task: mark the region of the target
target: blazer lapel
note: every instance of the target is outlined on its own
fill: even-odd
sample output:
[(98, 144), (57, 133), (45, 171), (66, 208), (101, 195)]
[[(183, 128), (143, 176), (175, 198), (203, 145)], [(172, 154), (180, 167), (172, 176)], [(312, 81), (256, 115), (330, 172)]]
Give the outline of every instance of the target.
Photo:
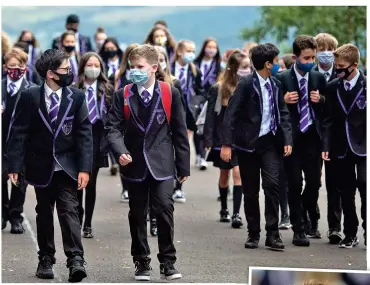
[(300, 97), (300, 93), (299, 90), (300, 90), (298, 81), (294, 68), (294, 64), (291, 68), (291, 73), (292, 81), (288, 81), (289, 85), (288, 88), (288, 92), (290, 92), (297, 91)]
[(40, 96), (40, 103), (39, 110), (39, 114), (42, 120), (45, 125), (49, 130), (52, 134), (54, 133), (52, 129), (51, 124), (50, 118), (46, 107), (45, 96), (45, 91), (44, 86), (43, 84), (40, 88), (40, 94), (37, 96)]
[(269, 78), (272, 85), (273, 94), (274, 104), (274, 108), (275, 114), (278, 116), (275, 116), (276, 125), (279, 125), (280, 123), (280, 118), (279, 103), (278, 99), (279, 93), (279, 88), (272, 77)]
[(255, 92), (257, 95), (260, 108), (261, 114), (262, 117), (263, 109), (262, 93), (261, 89), (257, 73), (254, 70), (253, 75), (253, 88)]
[(55, 133), (55, 137), (57, 137), (64, 122), (72, 105), (73, 101), (71, 97), (73, 93), (73, 91), (68, 87), (64, 87), (62, 92), (62, 96), (60, 105), (57, 118), (56, 123), (57, 128)]
[[(159, 104), (159, 103), (161, 100), (161, 91), (157, 80), (155, 83), (152, 101), (151, 103), (150, 110), (151, 114), (150, 119), (145, 132), (148, 133), (148, 132), (151, 128), (156, 115), (157, 116), (158, 116), (158, 112), (157, 112)], [(153, 96), (156, 94), (158, 96)], [(163, 115), (165, 115), (164, 112)]]
[(6, 103), (6, 98), (8, 93), (7, 92), (7, 79), (3, 80), (2, 81), (2, 92), (1, 94), (2, 98), (2, 102), (5, 101)]
[(137, 84), (132, 84), (131, 88), (129, 90), (129, 95), (127, 99), (127, 103), (130, 110), (131, 115), (135, 123), (141, 131), (145, 132), (144, 124), (143, 124), (138, 115), (139, 103), (140, 105), (139, 98), (138, 89), (136, 85)]

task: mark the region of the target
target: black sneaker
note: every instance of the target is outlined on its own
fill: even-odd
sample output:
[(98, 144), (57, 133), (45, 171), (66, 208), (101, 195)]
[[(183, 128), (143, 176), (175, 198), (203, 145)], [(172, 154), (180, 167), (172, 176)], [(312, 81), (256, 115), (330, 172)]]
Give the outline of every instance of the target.
[(152, 268), (150, 266), (150, 262), (148, 261), (136, 261), (135, 264), (135, 280), (138, 281), (150, 281), (150, 270), (152, 270)]
[(358, 240), (357, 236), (353, 237), (346, 236), (339, 244), (339, 248), (349, 248), (347, 249), (357, 246), (359, 243), (359, 238)]
[(161, 263), (160, 266), (160, 273), (161, 279), (165, 279), (169, 281), (172, 280), (174, 280), (182, 278), (182, 276), (180, 272), (175, 268), (173, 263), (171, 262), (167, 262), (165, 263)]
[(220, 212), (220, 222), (230, 222), (231, 220), (229, 213), (230, 212), (226, 209), (222, 209)]
[(327, 234), (328, 240), (329, 238), (329, 243), (332, 244), (339, 244), (341, 242), (342, 238), (342, 236), (339, 231), (335, 230), (329, 230)]
[(39, 257), (39, 261), (36, 273), (36, 276), (40, 279), (54, 279), (54, 275), (52, 267), (55, 262), (55, 258), (54, 258), (50, 256), (41, 256), (43, 257)]
[(261, 237), (257, 236), (249, 235), (247, 241), (245, 243), (245, 248), (253, 249), (258, 248), (259, 238)]
[(269, 249), (275, 251), (283, 251), (285, 247), (283, 243), (279, 234), (274, 234), (276, 235), (270, 235), (266, 237), (265, 246)]
[(2, 219), (2, 230), (4, 230), (5, 229), (7, 224), (7, 220), (3, 218)]
[(242, 219), (239, 214), (234, 214), (233, 213), (231, 226), (234, 228), (241, 228), (239, 227), (243, 226)]
[(86, 271), (84, 265), (85, 264), (84, 259), (80, 256), (76, 256), (71, 259), (67, 261), (67, 268), (69, 268), (69, 277), (68, 282), (74, 283), (79, 282), (83, 281), (81, 280), (87, 277)]
[(317, 228), (311, 228), (311, 231), (310, 229), (307, 235), (310, 238), (317, 239), (321, 239), (321, 234)]
[(300, 233), (294, 233), (293, 238), (293, 242), (292, 240), (293, 245), (298, 246), (310, 246), (310, 240), (309, 240), (304, 232)]
[(13, 234), (23, 234), (25, 231), (23, 226), (22, 223), (18, 222), (14, 223), (11, 223), (11, 231), (9, 231)]
[(153, 237), (158, 235), (157, 230), (157, 228), (156, 219), (152, 219), (151, 221), (150, 219), (150, 232)]
[(281, 220), (279, 224), (278, 228), (282, 230), (289, 230), (292, 226), (290, 222), (290, 217), (287, 215), (283, 215), (281, 218)]
[(92, 233), (92, 228), (90, 227), (85, 227), (83, 230), (83, 237), (86, 238), (92, 238), (94, 237)]

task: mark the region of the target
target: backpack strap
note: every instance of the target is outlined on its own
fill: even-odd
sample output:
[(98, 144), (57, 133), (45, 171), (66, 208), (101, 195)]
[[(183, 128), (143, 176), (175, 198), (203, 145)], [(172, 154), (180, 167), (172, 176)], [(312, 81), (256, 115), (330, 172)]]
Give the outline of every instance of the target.
[(129, 96), (129, 91), (133, 84), (132, 83), (127, 85), (124, 88), (123, 94), (124, 96), (124, 103), (123, 110), (125, 119), (127, 122), (130, 116), (130, 109), (128, 105), (127, 99)]
[(171, 112), (172, 98), (171, 87), (169, 83), (161, 81), (158, 81), (161, 89), (162, 97), (161, 95), (162, 102), (167, 119), (168, 123), (169, 125), (171, 121)]

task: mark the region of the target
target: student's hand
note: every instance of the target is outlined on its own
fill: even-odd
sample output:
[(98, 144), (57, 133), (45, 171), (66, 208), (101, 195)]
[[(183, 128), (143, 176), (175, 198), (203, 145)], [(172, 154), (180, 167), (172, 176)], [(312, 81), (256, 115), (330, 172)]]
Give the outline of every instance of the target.
[(322, 159), (325, 161), (330, 161), (329, 156), (329, 152), (322, 152)]
[(179, 183), (181, 184), (185, 182), (188, 178), (188, 176), (183, 176), (185, 177), (179, 177)]
[(5, 110), (5, 109), (4, 105), (3, 104), (1, 108), (2, 112), (3, 114)]
[(119, 162), (121, 166), (125, 166), (130, 163), (132, 162), (132, 158), (131, 158), (130, 154), (126, 153), (128, 154), (122, 154), (119, 159)]
[(89, 173), (87, 172), (79, 172), (78, 177), (78, 190), (82, 190), (82, 189), (86, 188), (87, 185), (89, 180)]
[(295, 91), (291, 92), (287, 92), (284, 96), (285, 103), (290, 104), (294, 104), (298, 102), (299, 97), (297, 92)]
[(289, 146), (284, 146), (284, 157), (285, 157), (289, 156), (292, 152), (292, 146), (288, 145)]
[(313, 103), (319, 103), (320, 99), (320, 95), (318, 91), (319, 90), (314, 90), (316, 91), (311, 91), (310, 94), (310, 98)]
[(231, 147), (227, 146), (222, 146), (220, 156), (221, 159), (226, 162), (229, 162), (231, 158), (231, 151), (232, 153)]
[(14, 186), (18, 186), (18, 173), (9, 173), (8, 176), (11, 181), (11, 182)]

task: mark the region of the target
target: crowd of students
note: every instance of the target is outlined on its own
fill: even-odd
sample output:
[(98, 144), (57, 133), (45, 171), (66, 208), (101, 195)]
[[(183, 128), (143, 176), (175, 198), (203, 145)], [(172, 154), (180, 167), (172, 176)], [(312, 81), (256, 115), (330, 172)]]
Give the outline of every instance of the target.
[[(356, 212), (355, 195), (358, 188), (361, 199), (361, 216), (366, 246), (366, 76), (359, 68), (361, 51), (352, 44), (339, 45), (334, 36), (324, 33), (314, 36), (298, 36), (292, 44), (293, 53), (279, 57), (279, 49), (272, 44), (247, 43), (242, 49), (231, 49), (221, 53), (216, 39), (207, 37), (196, 57), (194, 41), (186, 40), (175, 41), (164, 21), (157, 21), (142, 44), (132, 43), (123, 52), (115, 38), (108, 36), (101, 27), (95, 33), (95, 52), (88, 37), (79, 33), (79, 18), (71, 14), (66, 21), (66, 31), (52, 42), (52, 48), (42, 52), (32, 31), (22, 31), (18, 41), (11, 47), (4, 31), (2, 35), (2, 122), (3, 126), (2, 137), (2, 230), (10, 221), (12, 234), (24, 233), (22, 213), (27, 185), (35, 186), (37, 202), (36, 212), (39, 264), (36, 275), (40, 278), (54, 278), (52, 266), (55, 262), (53, 211), (56, 203), (71, 282), (80, 282), (86, 275), (80, 230), (84, 238), (93, 238), (92, 220), (96, 198), (96, 183), (100, 167), (109, 167), (109, 157), (113, 176), (119, 169), (123, 187), (121, 201), (130, 203), (129, 221), (132, 239), (131, 251), (136, 268), (135, 280), (150, 280), (150, 255), (145, 224), (149, 215), (151, 235), (158, 236), (160, 272), (168, 281), (182, 277), (175, 267), (176, 252), (173, 242), (173, 201), (185, 204), (186, 198), (182, 186), (190, 174), (190, 150), (188, 135), (192, 134), (196, 155), (195, 166), (203, 172), (210, 162), (220, 170), (219, 179), (220, 222), (230, 222), (234, 229), (244, 225), (240, 213), (243, 196), (248, 235), (245, 247), (253, 249), (258, 247), (261, 232), (260, 223), (259, 192), (261, 179), (265, 197), (266, 247), (279, 251), (285, 248), (279, 230), (292, 228), (294, 246), (310, 246), (310, 238), (322, 238), (318, 226), (320, 216), (318, 201), (324, 163), (328, 210), (329, 242), (343, 248), (351, 248), (359, 243), (357, 235), (359, 223)], [(231, 217), (227, 203), (230, 176), (233, 177), (233, 209)], [(10, 199), (7, 184), (10, 177), (12, 184)], [(342, 234), (342, 212), (344, 217)]]

